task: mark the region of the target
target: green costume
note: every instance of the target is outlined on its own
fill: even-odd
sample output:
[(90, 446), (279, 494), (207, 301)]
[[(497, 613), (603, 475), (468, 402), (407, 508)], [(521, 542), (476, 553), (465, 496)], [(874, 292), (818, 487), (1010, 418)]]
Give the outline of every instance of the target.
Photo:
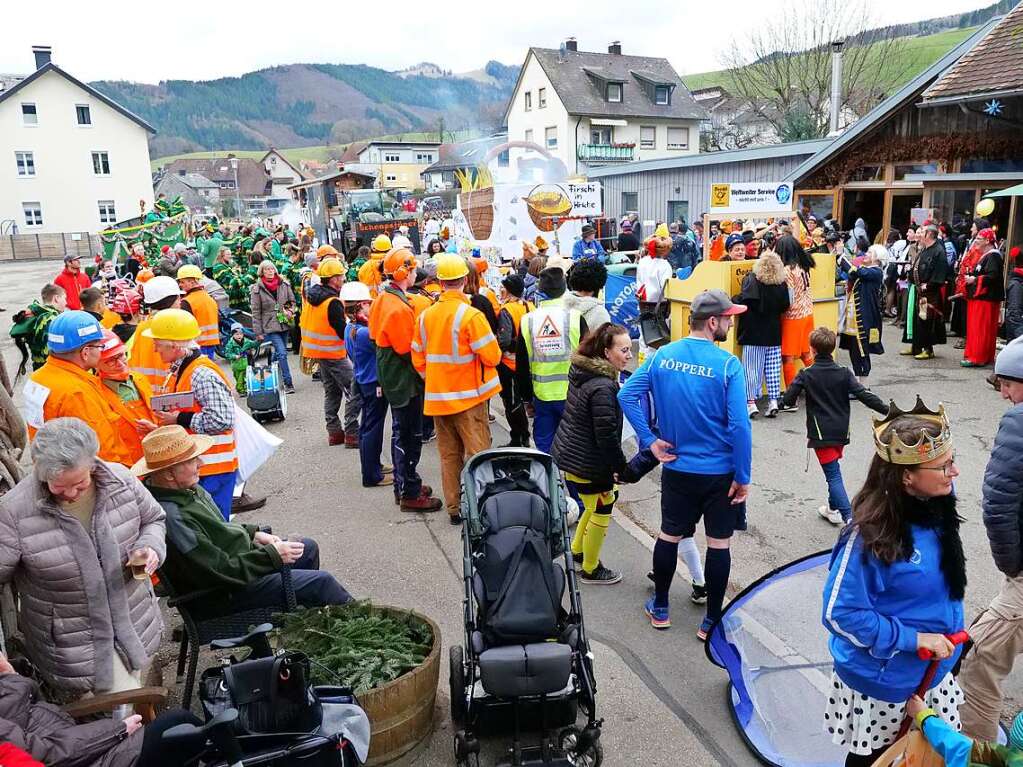
[[(260, 545), (252, 542), (258, 526), (225, 522), (209, 493), (199, 485), (187, 491), (157, 487), (147, 482), (146, 486), (166, 512), (168, 552), (161, 569), (177, 592), (185, 593), (206, 589), (238, 590), (261, 577), (279, 571), (283, 565), (280, 556), (273, 544)], [(210, 604), (210, 611), (218, 605)]]
[(223, 355), (230, 363), (235, 379), (237, 391), (244, 396), (247, 392), (245, 375), (248, 362), (246, 355), (249, 351), (257, 348), (258, 344), (253, 340), (243, 337), (240, 342), (235, 339), (233, 333), (223, 349)]
[(23, 365), (26, 349), (31, 358), (33, 370), (39, 369), (47, 360), (49, 352), (48, 346), (47, 333), (50, 322), (61, 312), (54, 306), (35, 301), (23, 312), (18, 312), (14, 317), (14, 323), (10, 331), (11, 336), (23, 352)]
[(214, 232), (209, 239), (203, 243), (201, 251), (204, 267), (208, 269), (212, 268), (216, 260), (223, 245), (222, 235), (218, 232)]
[(279, 265), (284, 262), (284, 255), (280, 243), (274, 237), (270, 242), (269, 250), (270, 260)]
[(228, 296), (230, 308), (250, 311), (249, 292), (249, 286), (252, 284), (243, 270), (236, 265), (232, 264), (215, 263), (212, 268), (213, 279), (223, 287)]

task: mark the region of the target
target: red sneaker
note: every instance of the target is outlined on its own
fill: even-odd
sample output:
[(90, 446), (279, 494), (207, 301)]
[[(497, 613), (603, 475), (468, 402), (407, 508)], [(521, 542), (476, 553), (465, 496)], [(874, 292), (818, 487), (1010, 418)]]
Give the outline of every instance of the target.
[(414, 499), (402, 499), (400, 505), (400, 510), (410, 512), (434, 512), (439, 511), (442, 507), (442, 501), (438, 498), (426, 495), (422, 495)]
[(328, 432), (328, 446), (335, 446), (345, 444), (346, 438), (345, 434), (342, 432)]
[(343, 439), (344, 445), (346, 449), (359, 449), (359, 438), (357, 434), (344, 434)]

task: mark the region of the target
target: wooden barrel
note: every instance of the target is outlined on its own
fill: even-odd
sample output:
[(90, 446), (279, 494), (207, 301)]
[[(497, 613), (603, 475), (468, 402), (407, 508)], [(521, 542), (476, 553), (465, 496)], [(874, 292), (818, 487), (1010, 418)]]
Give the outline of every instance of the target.
[[(428, 624), (433, 635), (433, 645), (427, 657), (420, 666), (387, 684), (359, 694), (358, 699), (371, 722), (371, 738), (367, 767), (389, 763), (408, 752), (431, 733), (440, 667), (441, 635), (439, 626), (429, 618), (411, 610), (414, 617)], [(407, 615), (410, 611), (384, 606), (374, 606), (382, 612), (397, 615)]]

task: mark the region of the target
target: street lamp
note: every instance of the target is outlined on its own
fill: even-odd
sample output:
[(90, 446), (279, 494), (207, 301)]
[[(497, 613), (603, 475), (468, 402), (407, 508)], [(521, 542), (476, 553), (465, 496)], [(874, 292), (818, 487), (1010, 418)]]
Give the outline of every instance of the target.
[(242, 218), (242, 212), (240, 194), (238, 180), (238, 172), (239, 160), (235, 156), (229, 159), (233, 171), (236, 205), (235, 213), (240, 221)]

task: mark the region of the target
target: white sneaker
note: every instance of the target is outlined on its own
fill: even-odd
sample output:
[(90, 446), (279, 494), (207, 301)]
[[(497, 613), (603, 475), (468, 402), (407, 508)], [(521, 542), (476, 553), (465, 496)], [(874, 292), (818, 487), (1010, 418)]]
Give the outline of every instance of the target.
[(570, 497), (566, 498), (567, 511), (566, 516), (567, 526), (571, 527), (577, 523), (580, 516), (580, 513), (578, 505), (574, 499)]
[(818, 515), (836, 526), (842, 526), (844, 521), (841, 515), (837, 510), (832, 510), (828, 505), (823, 505), (818, 508)]
[(755, 403), (748, 403), (748, 415), (751, 420), (759, 417), (760, 413), (759, 409)]

